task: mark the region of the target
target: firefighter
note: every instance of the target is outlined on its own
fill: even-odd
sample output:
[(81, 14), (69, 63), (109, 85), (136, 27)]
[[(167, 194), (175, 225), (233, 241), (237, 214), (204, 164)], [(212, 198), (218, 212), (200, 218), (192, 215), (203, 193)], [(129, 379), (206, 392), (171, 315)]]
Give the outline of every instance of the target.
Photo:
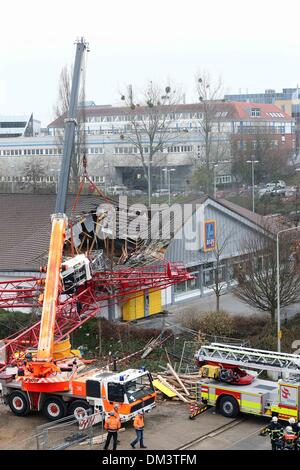
[(283, 449), (286, 450), (295, 450), (295, 446), (296, 436), (295, 432), (293, 430), (292, 426), (288, 425), (290, 426), (287, 426), (284, 432), (283, 439), (283, 444), (284, 442)]
[(294, 433), (297, 434), (298, 428), (295, 418), (291, 417), (288, 421), (290, 426), (291, 426)]
[(131, 447), (134, 449), (139, 440), (140, 444), (140, 448), (146, 448), (143, 441), (144, 421), (144, 413), (141, 409), (137, 414), (134, 419), (134, 426), (136, 433), (136, 439), (132, 442), (131, 443)]
[(270, 437), (272, 450), (277, 450), (281, 449), (282, 445), (283, 429), (282, 425), (278, 422), (278, 418), (275, 416), (273, 416), (270, 423), (267, 427), (266, 430), (268, 433)]
[(117, 444), (118, 430), (121, 428), (120, 419), (116, 417), (114, 412), (110, 412), (108, 417), (106, 418), (104, 427), (108, 432), (106, 442), (103, 450), (107, 450), (109, 446), (111, 440), (113, 437), (113, 450), (117, 450)]

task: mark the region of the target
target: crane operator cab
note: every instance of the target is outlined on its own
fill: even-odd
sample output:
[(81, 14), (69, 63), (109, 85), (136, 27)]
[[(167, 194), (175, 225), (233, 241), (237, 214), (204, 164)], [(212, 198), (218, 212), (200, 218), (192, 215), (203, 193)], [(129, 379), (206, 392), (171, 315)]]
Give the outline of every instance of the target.
[(83, 254), (79, 254), (74, 257), (67, 260), (62, 263), (61, 268), (61, 277), (63, 292), (67, 294), (70, 294), (76, 291), (76, 288), (92, 278), (91, 274), (90, 263), (89, 259)]

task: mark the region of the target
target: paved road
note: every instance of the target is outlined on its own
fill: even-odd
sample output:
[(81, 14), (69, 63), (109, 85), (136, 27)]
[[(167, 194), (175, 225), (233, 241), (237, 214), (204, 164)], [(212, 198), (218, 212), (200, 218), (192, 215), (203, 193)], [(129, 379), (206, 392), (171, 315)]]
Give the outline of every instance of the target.
[(189, 448), (189, 450), (270, 450), (270, 441), (268, 436), (264, 437), (260, 436), (259, 433), (265, 422), (262, 418), (248, 417), (247, 418), (231, 428), (219, 433), (217, 432)]

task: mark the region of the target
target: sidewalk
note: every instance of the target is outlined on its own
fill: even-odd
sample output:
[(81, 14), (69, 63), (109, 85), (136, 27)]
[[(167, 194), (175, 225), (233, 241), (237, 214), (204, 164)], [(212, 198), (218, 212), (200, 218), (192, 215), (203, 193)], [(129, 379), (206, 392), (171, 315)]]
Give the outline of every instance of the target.
[[(216, 307), (216, 300), (215, 295), (208, 295), (201, 298), (193, 298), (184, 302), (179, 302), (166, 308), (170, 315), (167, 316), (163, 315), (156, 315), (139, 320), (136, 325), (145, 327), (158, 328), (162, 327), (164, 318), (177, 322), (185, 312), (194, 311), (200, 314), (210, 311), (215, 311)], [(251, 316), (252, 315), (267, 316), (267, 313), (251, 307), (241, 301), (232, 293), (229, 292), (220, 297), (220, 310), (224, 310), (230, 314), (235, 315)], [(291, 318), (300, 312), (300, 302), (281, 309), (281, 318), (283, 322), (287, 318)]]

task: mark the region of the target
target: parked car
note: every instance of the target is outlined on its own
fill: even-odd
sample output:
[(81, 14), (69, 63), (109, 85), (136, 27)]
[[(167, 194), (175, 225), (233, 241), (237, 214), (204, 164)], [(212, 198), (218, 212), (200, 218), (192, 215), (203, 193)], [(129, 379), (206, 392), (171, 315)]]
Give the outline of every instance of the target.
[(125, 186), (121, 185), (116, 185), (107, 188), (107, 193), (113, 195), (125, 195), (128, 190), (129, 189)]
[(152, 193), (153, 198), (154, 197), (159, 197), (168, 196), (169, 192), (169, 190), (167, 189), (159, 189)]

